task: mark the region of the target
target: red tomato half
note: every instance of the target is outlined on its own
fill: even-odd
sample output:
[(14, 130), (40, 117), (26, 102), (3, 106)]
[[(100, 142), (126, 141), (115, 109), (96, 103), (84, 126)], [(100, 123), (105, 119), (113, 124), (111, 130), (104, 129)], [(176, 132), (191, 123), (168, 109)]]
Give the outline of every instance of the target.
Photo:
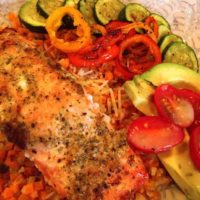
[(194, 127), (200, 125), (200, 94), (197, 93), (192, 91), (193, 90), (185, 89), (181, 89), (180, 92), (181, 96), (182, 96), (186, 99), (191, 102), (192, 106), (193, 106), (195, 119), (192, 125), (192, 127)]
[(200, 126), (199, 126), (195, 128), (192, 132), (190, 136), (190, 140), (189, 144), (190, 150), (190, 154), (193, 162), (199, 171), (200, 169)]
[(133, 148), (135, 148), (147, 153), (156, 153), (168, 150), (179, 143), (184, 139), (184, 134), (183, 129), (176, 125), (167, 121), (162, 118), (158, 116), (145, 116), (137, 119), (132, 122), (128, 129), (128, 141), (129, 145)]
[(166, 84), (159, 86), (156, 90), (154, 96), (155, 103), (159, 114), (163, 117), (169, 121), (178, 125), (181, 127), (188, 127), (193, 123), (194, 119), (194, 110), (192, 104), (188, 99), (181, 95), (180, 90), (177, 89), (170, 85)]

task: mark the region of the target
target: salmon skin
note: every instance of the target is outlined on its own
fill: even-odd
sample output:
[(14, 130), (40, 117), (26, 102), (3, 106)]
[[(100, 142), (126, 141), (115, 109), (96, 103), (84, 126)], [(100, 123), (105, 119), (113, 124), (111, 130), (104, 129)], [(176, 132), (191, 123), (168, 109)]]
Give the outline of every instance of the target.
[(71, 77), (62, 72), (51, 59), (45, 56), (43, 50), (38, 47), (34, 41), (29, 41), (11, 29), (6, 28), (0, 32), (0, 122), (1, 128), (10, 141), (14, 142), (25, 149), (26, 154), (35, 164), (35, 165), (43, 175), (47, 183), (52, 186), (61, 198), (72, 200), (96, 200), (100, 199), (107, 200), (134, 199), (134, 194), (144, 184), (148, 177), (141, 159), (138, 155), (131, 151), (126, 141), (125, 130), (114, 131), (110, 126), (108, 117), (101, 113), (98, 105), (92, 101), (92, 96), (85, 95), (83, 88)]

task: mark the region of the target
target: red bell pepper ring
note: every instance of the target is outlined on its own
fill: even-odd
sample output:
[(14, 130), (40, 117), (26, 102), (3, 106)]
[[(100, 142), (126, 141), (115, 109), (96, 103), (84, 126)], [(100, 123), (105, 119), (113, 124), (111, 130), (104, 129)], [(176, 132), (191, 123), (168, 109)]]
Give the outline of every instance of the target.
[(106, 30), (109, 30), (107, 31), (111, 30), (115, 30), (122, 26), (124, 26), (128, 24), (130, 24), (130, 22), (121, 21), (115, 20), (114, 20), (110, 22), (106, 25)]
[[(132, 36), (134, 37), (127, 38), (121, 42), (120, 46), (120, 50), (119, 59), (122, 65), (126, 68), (128, 68), (129, 71), (135, 74), (140, 74), (149, 69), (153, 66), (157, 64), (161, 63), (162, 59), (162, 55), (158, 46), (155, 41), (148, 36), (146, 35), (139, 34), (137, 35)], [(126, 50), (132, 46), (140, 43), (144, 44), (147, 47), (154, 59), (142, 59), (142, 62), (137, 61), (139, 60), (134, 59), (132, 55), (130, 55), (130, 59), (126, 59), (124, 55), (123, 55), (125, 51)], [(125, 63), (123, 63), (124, 60), (128, 61)], [(149, 56), (145, 57), (148, 58), (148, 57)]]
[(157, 21), (154, 19), (155, 18), (150, 16), (146, 18), (145, 23), (147, 25), (150, 27), (154, 26), (153, 27), (153, 30), (156, 37), (157, 39), (159, 34), (158, 31), (159, 27)]
[[(130, 24), (130, 22), (121, 21), (115, 20), (112, 21), (106, 25), (106, 29), (108, 32), (114, 30), (120, 30), (118, 29), (126, 25)], [(127, 34), (126, 37), (131, 37), (135, 35), (136, 33), (135, 29), (131, 29)]]
[(116, 45), (111, 45), (113, 46), (103, 47), (95, 48), (95, 47), (90, 51), (83, 53), (76, 53), (68, 54), (68, 57), (71, 64), (77, 67), (85, 67), (92, 68), (100, 66), (104, 63), (109, 61), (117, 57), (119, 53), (119, 47)]
[(87, 67), (92, 68), (97, 67), (102, 65), (102, 64), (114, 59), (114, 58), (118, 57), (119, 53), (119, 48), (117, 44), (122, 41), (125, 37), (124, 34), (122, 34), (121, 30), (111, 30), (105, 35), (97, 39), (94, 44), (90, 45), (89, 45), (81, 50), (77, 53), (72, 53), (67, 55), (71, 64), (77, 67)]
[(122, 66), (118, 59), (116, 59), (115, 62), (115, 68), (114, 72), (116, 76), (125, 80), (131, 80), (134, 75), (133, 73), (128, 71), (127, 69)]
[(117, 29), (116, 30), (112, 30), (108, 31), (106, 35), (101, 37), (96, 40), (95, 44), (96, 44), (99, 45), (97, 44), (108, 46), (114, 45), (122, 41), (123, 39), (124, 41), (125, 36), (122, 32), (121, 30)]

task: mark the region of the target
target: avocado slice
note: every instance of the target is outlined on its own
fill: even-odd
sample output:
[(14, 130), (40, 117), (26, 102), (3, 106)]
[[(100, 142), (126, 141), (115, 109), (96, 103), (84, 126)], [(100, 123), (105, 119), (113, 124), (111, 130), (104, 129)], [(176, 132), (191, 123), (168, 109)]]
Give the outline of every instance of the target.
[[(184, 142), (175, 147), (170, 151), (158, 154), (159, 159), (163, 164), (171, 176), (177, 184), (187, 196), (191, 200), (200, 200), (200, 173), (195, 167), (192, 162), (190, 158), (189, 151), (189, 135), (187, 132), (186, 134)], [(155, 86), (167, 83), (171, 84), (180, 88), (188, 88), (198, 92), (200, 92), (200, 74), (184, 66), (176, 64), (168, 63), (164, 63), (155, 66), (148, 71), (137, 77), (138, 80), (143, 79), (148, 82)], [(142, 102), (140, 101), (135, 101), (138, 99), (142, 99), (145, 104), (144, 108), (140, 109), (143, 113), (147, 113), (151, 114), (147, 107), (152, 104), (150, 96), (152, 96), (152, 90), (147, 90), (143, 83), (143, 87), (140, 86), (138, 90), (136, 88), (135, 79), (132, 81), (124, 84), (125, 90), (131, 99), (133, 103)], [(137, 93), (140, 93), (139, 97), (135, 97)], [(143, 104), (138, 104), (141, 106)]]
[(158, 154), (158, 156), (160, 160), (163, 164), (167, 170), (168, 172), (174, 180), (179, 186), (189, 199), (193, 200), (197, 200), (200, 199), (200, 173), (195, 167), (192, 162), (190, 158), (188, 147), (189, 139), (189, 134), (187, 133), (186, 132), (184, 141), (180, 144), (172, 149), (172, 150), (162, 153)]
[(153, 95), (155, 90), (153, 86), (152, 86), (146, 81), (139, 76), (135, 76), (132, 81), (126, 81), (124, 85), (124, 88), (127, 94), (131, 100), (134, 106), (140, 111), (146, 115), (156, 115), (157, 113), (156, 107), (155, 106), (152, 100), (152, 95)]
[(142, 78), (147, 81), (148, 81), (154, 85), (154, 86), (158, 86), (162, 84), (167, 83), (174, 85), (175, 87), (182, 88), (186, 88), (191, 89), (195, 91), (200, 93), (200, 74), (199, 74), (191, 69), (188, 68), (182, 65), (170, 63), (163, 63), (155, 66), (141, 75), (141, 79)]

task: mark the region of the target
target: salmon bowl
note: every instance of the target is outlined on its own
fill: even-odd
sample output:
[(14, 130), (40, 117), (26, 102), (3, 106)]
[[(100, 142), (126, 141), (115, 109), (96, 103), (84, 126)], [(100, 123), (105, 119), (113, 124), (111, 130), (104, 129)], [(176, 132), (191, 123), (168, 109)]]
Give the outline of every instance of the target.
[[(198, 139), (194, 138), (192, 142), (188, 133), (198, 118), (198, 113), (196, 104), (184, 97), (192, 93), (187, 93), (178, 97), (183, 100), (184, 107), (180, 112), (175, 109), (167, 113), (167, 120), (172, 114), (174, 135), (161, 134), (167, 129), (162, 129), (165, 124), (169, 128), (167, 121), (161, 119), (166, 118), (166, 111), (160, 109), (155, 90), (160, 89), (161, 82), (173, 86), (179, 95), (182, 88), (195, 91), (195, 96), (200, 90), (197, 84), (200, 80), (198, 73), (198, 64), (200, 44), (199, 5), (195, 0), (190, 2), (173, 0), (151, 0), (123, 1), (113, 0), (120, 5), (121, 21), (126, 22), (112, 29), (102, 11), (97, 11), (101, 5), (101, 1), (70, 1), (79, 7), (67, 6), (59, 6), (70, 8), (49, 15), (47, 21), (39, 25), (42, 31), (29, 26), (24, 16), (33, 16), (32, 6), (24, 13), (22, 8), (28, 2), (34, 2), (38, 10), (38, 3), (45, 1), (2, 0), (0, 4), (0, 74), (1, 78), (0, 109), (1, 113), (0, 122), (1, 131), (0, 142), (0, 199), (51, 199), (88, 200), (135, 199), (168, 200), (172, 199), (183, 200), (188, 198), (196, 200), (199, 196), (199, 161), (195, 154), (198, 150), (193, 147)], [(56, 20), (59, 12), (66, 12), (78, 24), (67, 32), (69, 27), (61, 29), (55, 28)], [(141, 121), (137, 123), (140, 118), (146, 120), (149, 116), (152, 120), (150, 124), (162, 124), (157, 135), (149, 137), (147, 133), (140, 128)], [(81, 9), (88, 2), (95, 5), (95, 23), (79, 17), (79, 13), (85, 13)], [(140, 49), (134, 55), (139, 72), (132, 68), (128, 53)], [(140, 16), (140, 9), (145, 10), (142, 14), (148, 14), (150, 25), (146, 20), (134, 21), (136, 17)], [(127, 66), (128, 72), (114, 70), (120, 62)], [(139, 5), (136, 16), (129, 15), (135, 5)], [(174, 35), (170, 41), (176, 44), (174, 49), (166, 42), (170, 35)], [(131, 50), (126, 45), (134, 42), (133, 37), (139, 40)], [(147, 95), (154, 95), (155, 102), (146, 102)], [(156, 104), (159, 120), (154, 115), (152, 104)], [(68, 46), (63, 43), (63, 38), (72, 42)], [(142, 94), (142, 98), (135, 98), (135, 85), (137, 89), (137, 97)], [(188, 142), (193, 153), (190, 159)], [(148, 82), (143, 92), (143, 80)], [(167, 24), (158, 20), (162, 18)], [(117, 9), (114, 5), (108, 8)], [(154, 137), (162, 138), (154, 141)], [(134, 18), (130, 23), (129, 17)], [(81, 42), (76, 44), (79, 37)], [(109, 49), (105, 46), (109, 42)], [(180, 119), (180, 115), (187, 116)], [(144, 55), (145, 62), (141, 61)], [(193, 131), (192, 135), (199, 131)], [(138, 133), (144, 134), (138, 137)], [(81, 48), (84, 43), (88, 44)], [(188, 79), (193, 81), (183, 81)]]

